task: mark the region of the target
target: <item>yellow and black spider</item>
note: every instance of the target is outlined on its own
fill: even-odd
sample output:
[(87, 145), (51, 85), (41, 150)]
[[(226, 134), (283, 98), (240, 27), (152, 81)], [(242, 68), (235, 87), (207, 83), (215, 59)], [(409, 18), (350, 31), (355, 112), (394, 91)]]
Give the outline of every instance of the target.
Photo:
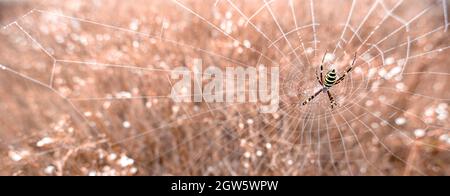
[(356, 61), (357, 53), (355, 53), (353, 61), (349, 68), (346, 71), (341, 77), (337, 78), (336, 70), (335, 69), (329, 70), (325, 76), (325, 82), (323, 79), (323, 66), (327, 52), (328, 51), (326, 51), (323, 57), (320, 67), (320, 78), (317, 74), (317, 70), (316, 73), (316, 77), (322, 88), (302, 103), (303, 106), (310, 102), (311, 101), (321, 93), (327, 93), (331, 104), (331, 108), (333, 109), (336, 104), (334, 99), (330, 91), (331, 88), (336, 85), (343, 81), (347, 74), (353, 70), (353, 65), (354, 65)]

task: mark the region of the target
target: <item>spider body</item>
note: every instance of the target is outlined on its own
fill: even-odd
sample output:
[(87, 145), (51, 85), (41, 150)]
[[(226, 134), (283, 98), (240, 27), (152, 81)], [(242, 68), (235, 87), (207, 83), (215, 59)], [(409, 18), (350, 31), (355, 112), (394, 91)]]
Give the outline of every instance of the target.
[(331, 88), (336, 82), (336, 80), (337, 78), (335, 69), (333, 69), (327, 73), (325, 77), (325, 81), (323, 85), (323, 86), (327, 88)]
[(346, 75), (353, 70), (353, 66), (356, 60), (356, 52), (353, 61), (351, 65), (342, 76), (338, 78), (337, 74), (335, 69), (328, 71), (324, 79), (323, 74), (323, 66), (325, 58), (327, 52), (326, 52), (323, 57), (322, 62), (320, 66), (320, 77), (316, 74), (317, 81), (318, 81), (322, 88), (319, 90), (313, 95), (307, 99), (302, 103), (302, 105), (306, 105), (321, 93), (325, 93), (328, 95), (331, 105), (332, 110), (336, 104), (334, 98), (331, 93), (330, 90), (332, 87), (342, 82)]

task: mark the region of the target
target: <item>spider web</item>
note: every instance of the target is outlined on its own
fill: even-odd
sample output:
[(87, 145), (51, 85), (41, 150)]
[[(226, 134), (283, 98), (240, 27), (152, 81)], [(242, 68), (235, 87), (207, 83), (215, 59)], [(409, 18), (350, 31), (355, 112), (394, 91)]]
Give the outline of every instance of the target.
[[(178, 174), (219, 175), (426, 175), (449, 174), (449, 122), (448, 118), (449, 88), (449, 68), (446, 64), (449, 47), (447, 1), (417, 1), (387, 0), (359, 1), (267, 0), (241, 1), (221, 0), (204, 2), (173, 0), (168, 2), (143, 0), (126, 3), (118, 0), (105, 5), (98, 1), (69, 1), (62, 6), (58, 1), (33, 2), (17, 5), (17, 11), (24, 15), (12, 14), (8, 23), (2, 20), (0, 70), (0, 99), (2, 116), (0, 146), (3, 163), (2, 170), (15, 174), (150, 175)], [(259, 114), (256, 104), (242, 103), (173, 103), (168, 95), (174, 82), (169, 79), (172, 69), (179, 66), (191, 67), (195, 59), (202, 59), (205, 65), (254, 67), (264, 65), (280, 67), (280, 111), (272, 114)], [(343, 82), (330, 90), (339, 105), (332, 111), (327, 95), (322, 94), (304, 107), (298, 104), (320, 88), (315, 74), (326, 51), (324, 70), (336, 68), (339, 76), (343, 74), (353, 60), (353, 53), (358, 53), (354, 69)], [(23, 11), (29, 5), (34, 8)]]

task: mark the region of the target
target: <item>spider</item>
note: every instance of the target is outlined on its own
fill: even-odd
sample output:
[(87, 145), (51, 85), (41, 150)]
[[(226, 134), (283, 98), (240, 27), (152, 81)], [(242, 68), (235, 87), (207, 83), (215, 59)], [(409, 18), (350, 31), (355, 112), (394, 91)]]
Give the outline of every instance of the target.
[(302, 103), (302, 106), (306, 105), (321, 93), (327, 93), (329, 99), (331, 104), (331, 108), (334, 109), (334, 106), (338, 106), (335, 102), (334, 98), (331, 93), (330, 90), (332, 87), (342, 82), (348, 73), (352, 71), (353, 69), (353, 65), (354, 65), (356, 61), (357, 53), (355, 53), (353, 61), (349, 68), (346, 71), (341, 77), (337, 78), (336, 70), (335, 69), (329, 70), (325, 76), (325, 80), (324, 82), (323, 73), (323, 66), (325, 59), (325, 57), (328, 52), (329, 51), (326, 51), (323, 57), (320, 67), (320, 78), (317, 74), (317, 70), (316, 73), (316, 77), (322, 88), (319, 90), (317, 92)]

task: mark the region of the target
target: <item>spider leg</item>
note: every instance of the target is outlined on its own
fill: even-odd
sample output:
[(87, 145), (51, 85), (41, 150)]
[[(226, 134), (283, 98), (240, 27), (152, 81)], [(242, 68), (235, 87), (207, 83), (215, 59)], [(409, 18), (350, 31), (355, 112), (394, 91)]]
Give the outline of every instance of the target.
[(317, 80), (322, 87), (323, 85), (322, 78), (319, 78), (319, 75), (318, 75), (316, 70), (316, 76)]
[(351, 67), (348, 69), (347, 70), (338, 80), (337, 79), (334, 85), (336, 85), (343, 81), (348, 73), (352, 71), (354, 69)]
[(334, 109), (334, 106), (338, 106), (337, 105), (335, 101), (333, 96), (332, 96), (330, 91), (329, 90), (327, 91), (328, 97), (329, 99), (331, 104), (331, 108)]
[(302, 104), (302, 106), (303, 106), (310, 102), (311, 101), (320, 94), (323, 90), (321, 89), (318, 91), (312, 96), (305, 100)]
[(351, 65), (350, 66), (342, 76), (337, 80), (336, 81), (334, 85), (336, 85), (343, 81), (347, 74), (353, 70), (353, 67), (356, 61), (357, 53), (355, 53), (353, 61)]

